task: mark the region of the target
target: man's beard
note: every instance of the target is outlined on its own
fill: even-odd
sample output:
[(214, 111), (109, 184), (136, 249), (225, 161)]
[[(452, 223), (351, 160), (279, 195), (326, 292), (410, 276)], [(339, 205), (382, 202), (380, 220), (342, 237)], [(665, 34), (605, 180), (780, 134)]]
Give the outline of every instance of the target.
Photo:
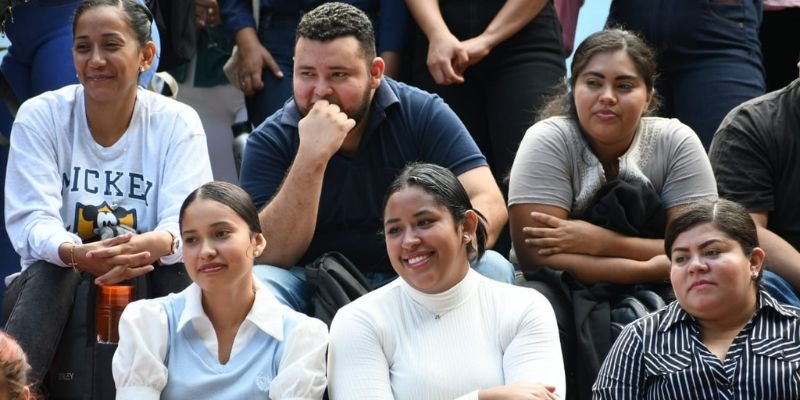
[[(338, 105), (347, 116), (355, 121), (357, 126), (368, 116), (370, 108), (371, 99), (370, 96), (371, 89), (368, 85), (362, 95), (362, 101), (358, 108), (353, 113), (343, 109), (341, 104), (334, 98), (332, 99), (328, 98), (319, 100), (327, 100), (332, 104)], [(294, 98), (295, 106), (300, 112), (302, 117), (307, 116), (314, 103), (311, 103), (308, 108), (301, 107), (297, 102), (296, 98)]]

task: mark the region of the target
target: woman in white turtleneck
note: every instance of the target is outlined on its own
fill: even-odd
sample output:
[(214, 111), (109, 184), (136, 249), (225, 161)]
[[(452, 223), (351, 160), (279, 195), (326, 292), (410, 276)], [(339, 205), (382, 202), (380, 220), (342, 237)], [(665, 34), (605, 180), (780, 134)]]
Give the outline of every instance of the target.
[(565, 396), (565, 378), (557, 325), (551, 306), (545, 298), (534, 290), (496, 282), (483, 277), (469, 268), (469, 257), (483, 254), (486, 233), (483, 223), (457, 178), (447, 168), (421, 163), (407, 166), (389, 188), (384, 206), (384, 232), (390, 261), (401, 278), (358, 299), (338, 312), (331, 325), (328, 367), (329, 390), (332, 400), (364, 398), (377, 399), (556, 399)]

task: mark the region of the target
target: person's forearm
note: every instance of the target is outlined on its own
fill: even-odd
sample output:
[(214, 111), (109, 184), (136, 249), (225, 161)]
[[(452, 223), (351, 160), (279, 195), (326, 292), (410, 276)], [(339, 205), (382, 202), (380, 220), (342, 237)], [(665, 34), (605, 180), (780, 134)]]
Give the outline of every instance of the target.
[[(131, 241), (137, 248), (138, 252), (145, 251), (150, 252), (150, 257), (144, 265), (154, 263), (162, 257), (169, 255), (175, 250), (173, 247), (173, 237), (168, 231), (154, 231), (143, 233), (134, 237)], [(176, 234), (174, 231), (172, 234)]]
[(262, 263), (287, 268), (294, 266), (306, 251), (315, 231), (324, 173), (327, 163), (316, 160), (303, 160), (298, 154), (285, 179), (275, 196), (259, 213), (260, 223), (267, 241), (267, 245), (264, 253), (257, 261)]
[(547, 4), (547, 0), (507, 0), (481, 35), (484, 36), (487, 41), (492, 48), (496, 46), (515, 34), (537, 16), (544, 6)]
[(663, 239), (652, 239), (628, 236), (609, 231), (609, 234), (598, 238), (599, 244), (597, 253), (591, 255), (606, 257), (619, 257), (634, 260), (645, 261), (650, 259), (655, 256), (664, 254), (664, 243)]
[(790, 244), (773, 232), (759, 225), (758, 230), (758, 237), (760, 245), (764, 250), (766, 254), (765, 266), (785, 279), (794, 287), (796, 291), (800, 291), (800, 253)]
[(504, 228), (508, 219), (508, 213), (503, 196), (495, 181), (490, 169), (486, 166), (480, 166), (467, 171), (459, 175), (458, 178), (470, 199), (473, 208), (481, 213), (486, 219), (487, 240), (486, 243), (487, 249), (492, 247)]
[(251, 27), (246, 27), (236, 32), (235, 37), (234, 37), (236, 45), (240, 48), (241, 51), (251, 51), (256, 48), (261, 46), (260, 42), (255, 29)]
[(652, 259), (643, 261), (617, 257), (607, 257), (564, 253), (547, 256), (538, 255), (534, 248), (526, 246), (521, 249), (514, 244), (520, 267), (525, 270), (530, 270), (545, 266), (570, 272), (579, 280), (586, 283), (599, 282), (606, 282), (624, 284), (632, 284), (646, 282), (663, 282), (668, 280), (670, 265), (665, 255)]
[(436, 36), (450, 32), (441, 14), (438, 0), (406, 0), (406, 4), (412, 16), (420, 28), (425, 34), (429, 41), (433, 41)]
[(496, 194), (490, 192), (477, 195), (471, 199), (472, 204), (475, 209), (481, 212), (487, 220), (486, 223), (487, 236), (486, 245), (487, 249), (493, 246), (504, 228), (508, 219), (508, 213), (502, 201), (502, 196), (499, 192)]

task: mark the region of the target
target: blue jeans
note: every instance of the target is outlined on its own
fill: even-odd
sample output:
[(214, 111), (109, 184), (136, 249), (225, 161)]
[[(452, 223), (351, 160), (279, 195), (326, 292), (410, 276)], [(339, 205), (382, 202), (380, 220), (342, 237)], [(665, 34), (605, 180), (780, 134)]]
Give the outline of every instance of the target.
[[(311, 289), (306, 281), (305, 268), (300, 266), (287, 269), (266, 265), (255, 265), (254, 273), (272, 292), (278, 300), (299, 312), (309, 313)], [(494, 280), (511, 284), (515, 284), (515, 273), (514, 266), (500, 254), (491, 250), (487, 250), (478, 262), (472, 266), (475, 271)], [(397, 275), (393, 274), (366, 274), (374, 289), (384, 285), (395, 279)]]
[(614, 27), (621, 25), (627, 29), (640, 32), (648, 43), (657, 51), (660, 77), (656, 85), (657, 92), (664, 98), (664, 116), (676, 117), (694, 129), (707, 149), (713, 136), (721, 121), (732, 108), (765, 92), (765, 78), (762, 64), (759, 31), (762, 15), (762, 2), (758, 0), (744, 0), (739, 4), (723, 4), (718, 0), (613, 0), (606, 25)]
[(783, 278), (771, 271), (764, 269), (760, 281), (761, 286), (773, 297), (780, 302), (791, 305), (796, 307), (800, 307), (800, 299), (794, 289)]

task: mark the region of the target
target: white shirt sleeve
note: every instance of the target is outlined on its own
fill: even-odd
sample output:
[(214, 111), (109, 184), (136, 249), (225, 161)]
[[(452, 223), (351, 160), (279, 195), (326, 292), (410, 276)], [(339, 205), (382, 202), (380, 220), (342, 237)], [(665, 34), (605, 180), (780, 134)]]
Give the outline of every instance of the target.
[(119, 325), (119, 332), (120, 340), (112, 362), (112, 370), (117, 392), (117, 400), (131, 399), (140, 400), (154, 399), (158, 400), (168, 381), (168, 372), (165, 362), (169, 338), (167, 315), (163, 307), (158, 301), (150, 300), (141, 300), (129, 304), (123, 312)]
[[(174, 123), (174, 142), (170, 144), (165, 164), (161, 167), (164, 175), (158, 195), (158, 225), (153, 231), (171, 231), (178, 239), (178, 243), (173, 254), (164, 256), (159, 260), (163, 264), (172, 264), (182, 261), (182, 255), (180, 249), (180, 233), (178, 223), (179, 210), (186, 196), (202, 184), (213, 180), (205, 134), (199, 117), (195, 111), (187, 107), (181, 109)], [(149, 134), (163, 134), (163, 132), (149, 132)]]
[(269, 399), (322, 399), (327, 385), (325, 356), (328, 345), (328, 329), (324, 323), (316, 319), (308, 318), (295, 327), (287, 337), (277, 374), (270, 384)]
[(61, 190), (63, 186), (58, 166), (58, 158), (71, 149), (59, 149), (65, 142), (58, 143), (56, 136), (63, 133), (57, 127), (47, 123), (47, 103), (38, 99), (33, 99), (22, 106), (12, 129), (5, 185), (5, 225), (14, 248), (21, 256), (23, 263), (29, 264), (34, 260), (42, 260), (64, 267), (68, 266), (58, 257), (58, 248), (63, 242), (81, 243), (80, 237), (67, 231), (61, 217), (60, 211), (62, 204)]
[(566, 387), (565, 374), (557, 323), (553, 309), (548, 300), (537, 292), (534, 293), (536, 300), (530, 303), (516, 331), (503, 356), (503, 368), (506, 384), (512, 384), (520, 382), (538, 383), (556, 388), (555, 394), (561, 398), (565, 398)]
[(364, 313), (359, 313), (357, 309), (344, 308), (339, 310), (331, 325), (330, 344), (328, 355), (328, 366), (329, 392), (331, 400), (339, 399), (344, 400), (361, 398), (376, 400), (394, 400), (389, 373), (390, 368), (383, 347), (379, 332), (374, 325)]

